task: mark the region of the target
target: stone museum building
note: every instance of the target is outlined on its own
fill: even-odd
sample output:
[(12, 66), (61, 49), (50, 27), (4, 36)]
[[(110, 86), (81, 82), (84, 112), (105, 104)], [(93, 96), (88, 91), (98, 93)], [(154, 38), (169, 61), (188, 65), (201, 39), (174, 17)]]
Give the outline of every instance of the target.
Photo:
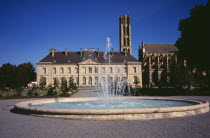
[[(130, 17), (129, 15), (120, 15), (120, 46), (119, 51), (114, 51), (113, 48), (110, 52), (111, 58), (111, 63), (107, 63), (105, 59), (104, 60), (104, 55), (105, 51), (100, 51), (98, 47), (98, 49), (91, 48), (81, 49), (77, 51), (69, 51), (66, 49), (63, 51), (57, 51), (54, 48), (50, 49), (49, 54), (37, 63), (37, 82), (39, 85), (41, 79), (46, 82), (46, 86), (53, 85), (55, 80), (57, 79), (61, 81), (62, 78), (66, 78), (69, 81), (71, 77), (79, 87), (84, 86), (97, 86), (99, 82), (104, 81), (105, 74), (108, 75), (110, 81), (116, 80), (128, 80), (131, 86), (135, 86), (142, 87), (142, 69), (141, 62), (132, 56), (131, 32)], [(139, 84), (134, 84), (138, 81), (135, 80), (139, 80)]]

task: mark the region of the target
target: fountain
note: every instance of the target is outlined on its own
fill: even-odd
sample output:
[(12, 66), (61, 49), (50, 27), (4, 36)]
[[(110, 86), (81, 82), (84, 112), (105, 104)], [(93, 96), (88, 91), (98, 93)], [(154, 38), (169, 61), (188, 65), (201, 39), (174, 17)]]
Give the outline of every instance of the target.
[[(101, 76), (102, 80), (98, 84), (97, 88), (97, 92), (99, 97), (81, 98), (62, 98), (38, 100), (29, 101), (18, 103), (14, 106), (18, 110), (25, 111), (31, 113), (31, 115), (46, 117), (50, 117), (70, 119), (95, 120), (140, 120), (147, 119), (170, 118), (181, 117), (195, 115), (205, 113), (209, 111), (209, 104), (207, 101), (197, 100), (187, 100), (170, 98), (156, 97), (141, 97), (123, 96), (125, 93), (125, 88), (127, 88), (127, 93), (131, 93), (130, 92), (129, 80), (121, 80), (117, 79), (117, 73), (115, 79), (116, 80), (110, 80), (106, 72)], [(106, 51), (104, 54), (104, 58), (107, 64), (111, 64), (111, 53), (110, 55), (111, 43), (110, 38), (107, 38)]]

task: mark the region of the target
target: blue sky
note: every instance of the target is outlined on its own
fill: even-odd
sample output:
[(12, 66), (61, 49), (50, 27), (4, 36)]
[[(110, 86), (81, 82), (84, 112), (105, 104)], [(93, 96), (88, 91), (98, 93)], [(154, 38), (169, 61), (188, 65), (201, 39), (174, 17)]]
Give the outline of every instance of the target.
[(104, 50), (107, 36), (111, 38), (112, 46), (115, 51), (119, 51), (119, 15), (129, 14), (131, 17), (131, 28), (132, 38), (133, 56), (137, 58), (138, 56), (138, 47), (143, 40), (146, 43), (175, 43), (180, 35), (178, 28), (179, 21), (180, 19), (189, 17), (189, 11), (197, 4), (206, 4), (208, 0), (0, 0), (0, 66), (5, 63), (18, 64), (25, 62), (32, 62), (34, 65), (48, 54), (50, 48), (54, 48), (62, 52), (66, 47), (70, 51), (78, 51), (82, 48), (100, 48), (100, 50)]

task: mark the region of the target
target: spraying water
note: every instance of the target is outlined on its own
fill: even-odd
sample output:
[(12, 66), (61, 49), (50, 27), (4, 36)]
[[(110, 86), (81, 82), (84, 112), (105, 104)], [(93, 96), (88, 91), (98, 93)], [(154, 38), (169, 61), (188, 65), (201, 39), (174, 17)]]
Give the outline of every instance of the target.
[[(111, 38), (107, 37), (106, 42), (105, 51), (103, 57), (105, 61), (105, 64), (109, 66), (103, 67), (102, 68), (101, 81), (100, 80), (97, 89), (97, 90), (99, 97), (103, 97), (102, 98), (107, 100), (110, 97), (119, 96), (123, 96), (125, 92), (126, 87), (127, 88), (127, 92), (131, 93), (130, 92), (129, 82), (127, 78), (126, 79), (121, 78), (120, 80), (120, 75), (122, 74), (124, 65), (115, 66), (116, 72), (112, 72), (115, 74), (115, 77), (110, 77), (110, 67), (115, 67), (113, 66), (112, 65), (112, 57), (111, 48), (112, 44), (110, 39)], [(116, 104), (116, 101), (115, 102)]]

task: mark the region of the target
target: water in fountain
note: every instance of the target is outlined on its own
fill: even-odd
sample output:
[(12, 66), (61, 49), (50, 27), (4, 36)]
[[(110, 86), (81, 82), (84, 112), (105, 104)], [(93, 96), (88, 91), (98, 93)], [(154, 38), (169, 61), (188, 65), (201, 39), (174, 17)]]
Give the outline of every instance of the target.
[[(101, 78), (101, 82), (100, 80), (97, 87), (97, 91), (99, 96), (100, 97), (105, 100), (109, 100), (109, 97), (122, 96), (125, 94), (125, 90), (127, 87), (127, 92), (130, 93), (130, 91), (129, 82), (127, 78), (123, 80), (124, 79), (120, 79), (120, 73), (121, 75), (123, 71), (123, 67), (122, 65), (117, 67), (117, 70), (120, 70), (115, 73), (115, 77), (113, 77), (113, 78), (109, 76), (109, 68), (111, 65), (112, 61), (112, 57), (111, 48), (112, 44), (110, 39), (108, 36), (106, 42), (105, 51), (103, 57), (105, 61), (105, 64), (107, 64), (107, 66), (102, 68), (102, 73), (100, 77)], [(112, 104), (114, 102), (116, 105), (116, 101), (111, 101)]]

